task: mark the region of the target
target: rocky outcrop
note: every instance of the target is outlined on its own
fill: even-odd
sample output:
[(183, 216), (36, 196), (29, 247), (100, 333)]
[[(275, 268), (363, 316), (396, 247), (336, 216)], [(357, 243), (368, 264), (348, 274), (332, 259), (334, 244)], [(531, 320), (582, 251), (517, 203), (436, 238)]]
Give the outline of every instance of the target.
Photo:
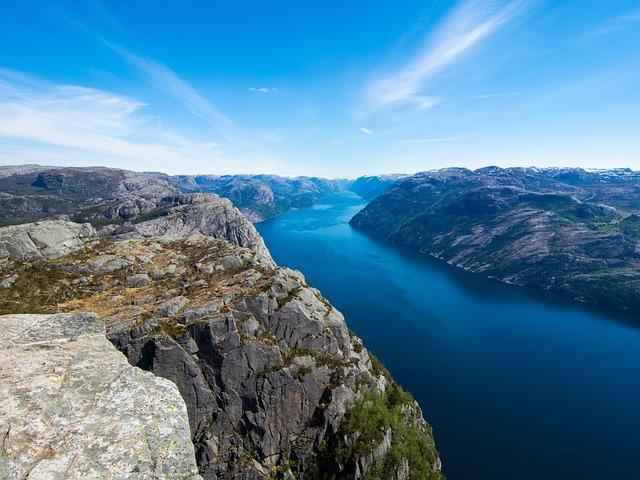
[(630, 312), (640, 312), (640, 232), (638, 218), (640, 198), (637, 188), (640, 174), (626, 170), (590, 172), (579, 169), (504, 169), (490, 167), (473, 171), (462, 169), (447, 169), (421, 173), (400, 182), (385, 194), (377, 198), (351, 220), (352, 226), (412, 247), (462, 268), (513, 284), (539, 287), (602, 306)]
[[(9, 288), (0, 290), (0, 308), (16, 311), (93, 311), (106, 321), (108, 337), (132, 364), (175, 382), (185, 401), (199, 470), (204, 479), (289, 477), (306, 478), (393, 478), (388, 471), (402, 472), (395, 478), (440, 478), (440, 465), (431, 434), (414, 400), (400, 389), (347, 328), (343, 318), (298, 272), (278, 267), (259, 250), (241, 247), (224, 240), (198, 234), (185, 238), (131, 236), (117, 241), (103, 241), (99, 248), (89, 249), (35, 266), (6, 265), (2, 274), (16, 278)], [(27, 303), (21, 293), (35, 284), (40, 289), (36, 299)], [(377, 413), (386, 412), (375, 421), (356, 413), (371, 408)]]
[(24, 223), (47, 219), (70, 219), (79, 223), (91, 222), (94, 226), (129, 221), (138, 216), (154, 210), (158, 201), (163, 197), (179, 194), (179, 190), (164, 180), (140, 173), (124, 170), (101, 167), (69, 168), (38, 166), (0, 166), (0, 225)]
[[(299, 273), (276, 266), (252, 224), (228, 200), (211, 193), (181, 194), (162, 177), (108, 169), (61, 169), (32, 167), (0, 169), (0, 206), (7, 206), (1, 221), (15, 223), (33, 216), (66, 216), (74, 220), (89, 220), (98, 230), (100, 238), (91, 227), (62, 220), (8, 227), (0, 235), (5, 254), (0, 271), (0, 314), (76, 312), (95, 312), (105, 323), (108, 337), (133, 365), (173, 382), (184, 399), (199, 473), (206, 479), (303, 478), (441, 478), (439, 461), (430, 430), (414, 400), (400, 389), (346, 326), (344, 319)], [(305, 206), (340, 185), (318, 179), (287, 179), (262, 175), (262, 185), (252, 193), (257, 178), (234, 180), (228, 196), (258, 200), (287, 209)], [(364, 409), (383, 414), (373, 421), (357, 413)], [(137, 453), (131, 457), (131, 467), (145, 472), (145, 465), (136, 466)], [(46, 223), (48, 235), (32, 233)], [(90, 472), (85, 461), (77, 468)], [(73, 234), (52, 234), (70, 229)]]
[(166, 197), (159, 201), (151, 219), (127, 223), (119, 227), (107, 227), (102, 230), (118, 238), (131, 238), (136, 235), (144, 237), (165, 236), (176, 238), (188, 237), (197, 234), (225, 240), (235, 245), (248, 248), (268, 256), (268, 252), (263, 241), (251, 223), (232, 205), (230, 201), (211, 194), (192, 194)]
[(11, 226), (0, 228), (0, 262), (10, 257), (23, 261), (28, 261), (50, 259), (55, 259), (84, 248), (84, 244), (91, 239), (96, 239), (97, 233), (90, 224), (82, 224), (66, 221), (43, 221), (23, 226)]
[(0, 453), (0, 477), (4, 479), (66, 479), (101, 478), (124, 479), (198, 479), (184, 401), (173, 383), (129, 365), (124, 356), (105, 339), (104, 325), (95, 314), (78, 313), (57, 315), (12, 315), (0, 317), (3, 334), (0, 340), (0, 434), (3, 438)]

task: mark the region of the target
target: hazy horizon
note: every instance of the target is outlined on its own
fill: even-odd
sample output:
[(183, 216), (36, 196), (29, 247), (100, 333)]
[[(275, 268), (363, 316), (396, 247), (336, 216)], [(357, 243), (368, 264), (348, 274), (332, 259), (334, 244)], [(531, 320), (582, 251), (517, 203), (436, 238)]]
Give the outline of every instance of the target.
[[(0, 165), (0, 167), (20, 167), (57, 168), (112, 168), (132, 171), (137, 173), (150, 174), (164, 174), (174, 176), (256, 176), (262, 175), (267, 176), (272, 175), (287, 178), (305, 177), (310, 178), (321, 178), (331, 180), (350, 180), (354, 181), (362, 177), (390, 176), (395, 175), (406, 176), (410, 176), (425, 172), (430, 172), (439, 170), (464, 168), (473, 171), (489, 168), (498, 167), (495, 165), (487, 165), (473, 168), (458, 166), (439, 167), (412, 172), (399, 172), (378, 173), (374, 172), (364, 173), (357, 176), (327, 176), (308, 174), (280, 174), (267, 171), (261, 171), (254, 173), (245, 172), (231, 173), (216, 173), (206, 172), (184, 173), (180, 172), (174, 173), (168, 173), (164, 171), (154, 170), (138, 170), (130, 168), (120, 167), (113, 167), (106, 165), (47, 165), (28, 163), (30, 164), (16, 164)], [(550, 166), (542, 167), (534, 165), (527, 166), (506, 166), (497, 168), (510, 169), (516, 168), (531, 169), (556, 169), (561, 170), (566, 169), (581, 168), (588, 172), (620, 170), (629, 170), (640, 173), (640, 169), (636, 170), (629, 167), (582, 167)]]

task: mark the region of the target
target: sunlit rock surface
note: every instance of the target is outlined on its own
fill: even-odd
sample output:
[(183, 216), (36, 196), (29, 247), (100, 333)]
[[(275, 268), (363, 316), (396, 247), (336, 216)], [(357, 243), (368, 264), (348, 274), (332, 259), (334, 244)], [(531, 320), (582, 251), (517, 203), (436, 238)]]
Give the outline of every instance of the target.
[(0, 452), (0, 479), (78, 479), (83, 478), (198, 479), (184, 401), (175, 386), (171, 382), (128, 364), (125, 357), (105, 338), (104, 325), (95, 314), (78, 313), (49, 315), (8, 315), (0, 317), (0, 328), (3, 334), (0, 340), (0, 434), (2, 441)]

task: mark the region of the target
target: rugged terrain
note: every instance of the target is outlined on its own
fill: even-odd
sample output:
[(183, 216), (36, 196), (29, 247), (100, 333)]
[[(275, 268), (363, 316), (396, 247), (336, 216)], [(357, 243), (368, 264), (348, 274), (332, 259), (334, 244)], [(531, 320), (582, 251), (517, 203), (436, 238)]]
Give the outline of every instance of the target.
[(309, 207), (319, 200), (348, 189), (369, 200), (385, 192), (398, 180), (407, 175), (389, 175), (365, 176), (354, 180), (311, 177), (284, 177), (276, 175), (171, 175), (155, 172), (140, 173), (124, 170), (101, 167), (67, 168), (35, 165), (18, 166), (0, 166), (0, 226), (49, 219), (70, 219), (76, 222), (89, 222), (96, 226), (138, 221), (146, 217), (159, 214), (159, 201), (165, 198), (182, 194), (211, 193), (230, 200), (251, 222), (258, 222), (281, 214), (293, 209)]
[(412, 247), (462, 268), (510, 283), (547, 289), (587, 302), (621, 311), (640, 313), (640, 173), (628, 170), (588, 171), (578, 169), (488, 168), (473, 171), (462, 169), (446, 169), (421, 173), (399, 182), (387, 192), (374, 200), (350, 221), (352, 226)]
[[(64, 220), (0, 228), (0, 314), (29, 313), (94, 312), (106, 323), (107, 337), (136, 366), (174, 382), (185, 400), (198, 469), (204, 478), (336, 478), (441, 478), (439, 461), (430, 430), (414, 400), (395, 383), (357, 337), (348, 331), (343, 318), (299, 273), (275, 265), (254, 228), (227, 200), (208, 194), (180, 195), (175, 194), (152, 199), (151, 208), (127, 220), (123, 217), (100, 228), (101, 237), (89, 224), (79, 225)], [(110, 207), (119, 211), (116, 200)]]

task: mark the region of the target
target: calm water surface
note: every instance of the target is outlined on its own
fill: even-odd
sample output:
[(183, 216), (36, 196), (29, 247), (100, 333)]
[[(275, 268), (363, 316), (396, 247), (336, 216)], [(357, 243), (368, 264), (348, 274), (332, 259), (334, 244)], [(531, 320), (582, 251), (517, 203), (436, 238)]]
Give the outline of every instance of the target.
[(612, 317), (552, 295), (500, 284), (446, 265), (445, 263), (372, 238), (349, 227), (348, 220), (367, 203), (352, 194), (331, 197), (312, 208), (292, 212), (256, 225), (277, 263), (303, 271), (309, 282), (344, 313), (347, 323), (388, 368), (396, 380), (415, 395), (434, 431), (448, 480), (640, 479), (640, 331)]

